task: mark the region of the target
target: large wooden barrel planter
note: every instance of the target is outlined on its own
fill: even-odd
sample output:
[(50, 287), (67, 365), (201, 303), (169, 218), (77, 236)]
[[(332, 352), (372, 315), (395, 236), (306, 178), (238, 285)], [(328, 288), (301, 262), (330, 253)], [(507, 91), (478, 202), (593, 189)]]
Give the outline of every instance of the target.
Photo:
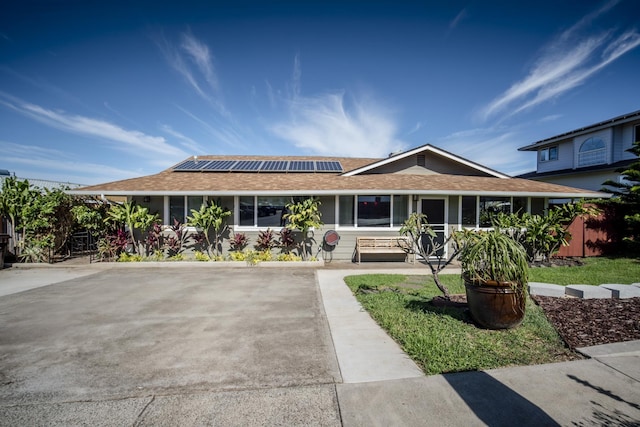
[(526, 296), (523, 290), (515, 290), (506, 283), (490, 282), (479, 283), (475, 282), (471, 283), (465, 280), (467, 303), (472, 317), (476, 323), (485, 328), (490, 329), (507, 329), (519, 326), (523, 320), (525, 312)]

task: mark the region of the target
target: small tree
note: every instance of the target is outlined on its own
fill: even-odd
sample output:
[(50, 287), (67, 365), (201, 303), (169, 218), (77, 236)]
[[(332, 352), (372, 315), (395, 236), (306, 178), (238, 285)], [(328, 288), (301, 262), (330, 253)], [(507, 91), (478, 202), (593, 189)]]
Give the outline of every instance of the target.
[(134, 228), (135, 203), (125, 202), (121, 204), (115, 204), (111, 206), (107, 213), (107, 216), (104, 221), (111, 224), (117, 228), (124, 226), (126, 232), (131, 243), (136, 251), (135, 245)]
[(143, 234), (151, 229), (159, 220), (158, 214), (150, 214), (147, 208), (135, 204), (135, 202), (125, 202), (121, 204), (112, 205), (107, 213), (106, 222), (113, 224), (117, 227), (119, 223), (126, 226), (130, 241), (132, 243), (134, 252), (140, 254), (140, 244), (136, 238), (135, 231), (138, 230)]
[[(203, 205), (199, 210), (191, 209), (191, 216), (187, 216), (187, 224), (202, 229), (207, 245), (207, 251), (211, 256), (213, 248), (217, 257), (221, 252), (221, 240), (224, 233), (228, 230), (228, 226), (224, 220), (231, 215), (231, 212), (221, 207), (217, 206), (213, 201), (207, 205)], [(213, 247), (209, 237), (212, 228), (214, 232)]]
[(9, 177), (4, 180), (2, 190), (0, 194), (0, 214), (9, 218), (11, 226), (11, 236), (13, 244), (13, 254), (18, 255), (17, 251), (18, 241), (17, 237), (18, 229), (22, 228), (23, 216), (23, 210), (36, 196), (35, 192), (30, 187), (28, 180), (19, 180), (14, 177)]
[(318, 199), (312, 197), (297, 203), (291, 203), (286, 205), (287, 213), (283, 214), (283, 219), (288, 223), (291, 228), (299, 230), (302, 234), (299, 246), (299, 254), (306, 261), (307, 255), (311, 250), (312, 240), (308, 235), (310, 228), (319, 228), (324, 225), (321, 219), (321, 213), (319, 210), (321, 203)]
[(85, 229), (95, 237), (99, 238), (104, 236), (107, 230), (105, 226), (106, 209), (104, 203), (97, 201), (89, 205), (84, 203), (83, 201), (80, 201), (72, 207), (71, 212), (73, 216), (75, 225), (80, 229)]
[[(443, 294), (446, 300), (450, 300), (450, 290), (439, 280), (439, 272), (451, 263), (460, 252), (464, 238), (464, 232), (456, 232), (452, 233), (445, 239), (441, 241), (431, 225), (429, 223), (425, 214), (413, 212), (404, 223), (400, 230), (401, 235), (409, 237), (411, 247), (405, 249), (409, 251), (415, 250), (421, 255), (430, 269), (435, 283), (438, 288)], [(451, 244), (451, 250), (445, 257), (446, 249)]]
[[(623, 241), (635, 252), (640, 252), (640, 159), (638, 159), (625, 168), (618, 169), (617, 172), (622, 174), (624, 181), (620, 182), (609, 180), (602, 184), (611, 188), (602, 188), (603, 191), (613, 194), (612, 200), (600, 202), (606, 206), (615, 206), (624, 213), (624, 225), (625, 225)], [(626, 151), (640, 157), (640, 141), (636, 141), (631, 148)]]

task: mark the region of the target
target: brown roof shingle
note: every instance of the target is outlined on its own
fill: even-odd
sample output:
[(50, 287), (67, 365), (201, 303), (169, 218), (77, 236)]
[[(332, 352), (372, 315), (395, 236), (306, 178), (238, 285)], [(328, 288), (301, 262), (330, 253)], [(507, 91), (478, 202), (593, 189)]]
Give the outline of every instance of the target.
[(380, 191), (388, 192), (456, 194), (486, 194), (515, 193), (538, 194), (545, 197), (597, 197), (599, 193), (543, 182), (514, 178), (500, 178), (438, 174), (424, 175), (398, 174), (371, 174), (346, 177), (339, 174), (325, 173), (284, 173), (206, 172), (178, 172), (168, 169), (157, 174), (81, 188), (73, 192), (80, 194), (114, 194), (176, 194), (190, 192), (209, 194), (222, 193), (230, 194), (285, 193), (325, 194), (332, 193), (360, 193)]

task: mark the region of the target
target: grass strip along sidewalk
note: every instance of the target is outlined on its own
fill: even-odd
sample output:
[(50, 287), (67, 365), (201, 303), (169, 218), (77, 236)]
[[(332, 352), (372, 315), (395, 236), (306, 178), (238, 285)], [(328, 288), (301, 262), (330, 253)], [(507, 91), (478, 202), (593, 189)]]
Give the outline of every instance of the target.
[[(525, 319), (520, 327), (510, 330), (486, 330), (476, 327), (464, 307), (456, 306), (439, 306), (431, 303), (432, 298), (441, 295), (430, 276), (381, 275), (372, 274), (345, 277), (345, 281), (362, 305), (379, 324), (427, 374), (435, 374), (473, 370), (481, 370), (507, 366), (549, 363), (581, 358), (566, 346), (541, 309), (528, 298)], [(554, 283), (562, 285), (577, 283), (597, 285), (603, 283), (631, 283), (640, 280), (640, 261), (633, 259), (616, 259), (599, 258), (584, 260), (584, 265), (573, 267), (531, 268), (531, 281)], [(464, 286), (459, 275), (440, 275), (443, 281), (453, 294), (464, 294)]]
[[(430, 302), (433, 297), (441, 294), (430, 276), (378, 275), (346, 276), (345, 281), (362, 305), (379, 324), (427, 374), (435, 374), (473, 370), (482, 370), (504, 366), (537, 364), (568, 360), (578, 357), (565, 347), (562, 341), (539, 307), (529, 299), (525, 318), (521, 327), (511, 330), (494, 331), (480, 329), (475, 326), (466, 310), (460, 307), (434, 306)], [(464, 288), (458, 276), (443, 275), (442, 279), (453, 293), (464, 293)]]

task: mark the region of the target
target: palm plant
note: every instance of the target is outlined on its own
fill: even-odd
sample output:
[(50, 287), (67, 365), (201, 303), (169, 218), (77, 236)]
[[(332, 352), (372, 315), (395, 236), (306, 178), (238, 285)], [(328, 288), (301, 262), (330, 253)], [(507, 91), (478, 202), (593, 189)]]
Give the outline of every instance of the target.
[(472, 283), (483, 283), (487, 282), (508, 283), (515, 287), (522, 288), (527, 282), (529, 269), (526, 252), (522, 245), (506, 234), (496, 230), (490, 231), (481, 231), (469, 236), (466, 243), (462, 249), (459, 257), (463, 274), (466, 280)]

